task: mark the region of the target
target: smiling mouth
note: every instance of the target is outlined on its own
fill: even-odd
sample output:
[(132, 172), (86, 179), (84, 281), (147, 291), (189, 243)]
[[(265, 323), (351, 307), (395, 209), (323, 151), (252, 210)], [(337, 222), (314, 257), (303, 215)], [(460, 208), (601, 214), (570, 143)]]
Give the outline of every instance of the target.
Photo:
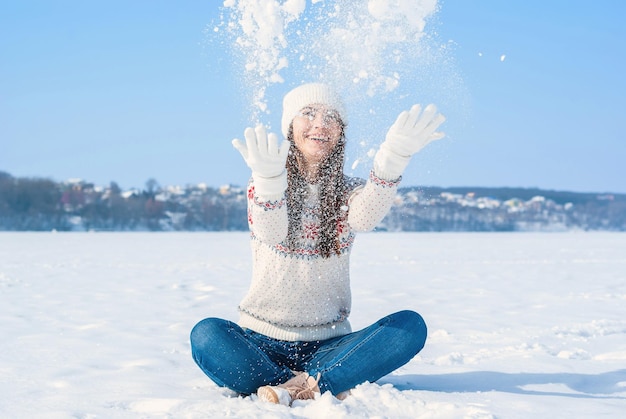
[(312, 137), (308, 137), (308, 139), (314, 141), (318, 142), (322, 142), (325, 143), (331, 141), (327, 138), (322, 137), (318, 137), (310, 136)]

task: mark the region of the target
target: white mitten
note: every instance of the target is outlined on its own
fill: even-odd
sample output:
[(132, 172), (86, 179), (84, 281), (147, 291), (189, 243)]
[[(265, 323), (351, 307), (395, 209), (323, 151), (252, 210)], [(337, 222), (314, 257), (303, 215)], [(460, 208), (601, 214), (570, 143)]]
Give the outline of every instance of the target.
[(251, 170), (254, 181), (256, 193), (265, 199), (279, 199), (283, 194), (287, 187), (286, 162), (290, 145), (289, 141), (283, 141), (279, 148), (278, 143), (278, 138), (273, 132), (268, 135), (264, 126), (260, 125), (255, 128), (246, 128), (244, 132), (245, 144), (237, 138), (232, 141), (233, 146), (238, 150)]
[(402, 175), (412, 156), (431, 142), (444, 137), (444, 133), (435, 131), (445, 121), (445, 117), (437, 112), (435, 105), (431, 104), (425, 107), (423, 113), (420, 105), (416, 104), (408, 111), (403, 111), (389, 130), (374, 159), (374, 171), (378, 177), (388, 180), (396, 180)]

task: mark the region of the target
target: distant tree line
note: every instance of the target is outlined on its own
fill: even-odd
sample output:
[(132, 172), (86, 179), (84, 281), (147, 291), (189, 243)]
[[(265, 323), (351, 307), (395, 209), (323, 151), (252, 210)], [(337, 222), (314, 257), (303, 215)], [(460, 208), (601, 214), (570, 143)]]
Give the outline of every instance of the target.
[(152, 178), (148, 181), (145, 189), (124, 191), (113, 181), (108, 187), (100, 187), (84, 182), (66, 182), (60, 183), (41, 178), (17, 178), (0, 171), (0, 230), (11, 231), (82, 231), (86, 230), (107, 231), (161, 231), (174, 230), (197, 231), (226, 231), (247, 229), (247, 214), (245, 204), (245, 194), (241, 191), (224, 188), (219, 189), (200, 186), (192, 186), (173, 192), (164, 192)]
[(393, 206), (389, 214), (383, 221), (381, 228), (394, 231), (549, 231), (582, 230), (626, 231), (626, 194), (582, 193), (563, 191), (551, 191), (532, 188), (475, 188), (467, 187), (445, 188), (430, 187), (418, 188), (400, 188), (401, 202)]
[[(114, 181), (104, 188), (82, 181), (57, 182), (43, 178), (16, 178), (5, 172), (0, 172), (0, 230), (13, 231), (247, 231), (246, 190), (232, 185), (216, 188), (200, 185), (162, 188), (154, 178), (147, 181), (144, 189), (123, 190)], [(395, 231), (525, 231), (588, 230), (626, 231), (626, 195), (583, 193), (517, 188), (459, 188), (407, 187), (399, 189), (396, 201), (387, 217), (379, 225), (378, 230)]]

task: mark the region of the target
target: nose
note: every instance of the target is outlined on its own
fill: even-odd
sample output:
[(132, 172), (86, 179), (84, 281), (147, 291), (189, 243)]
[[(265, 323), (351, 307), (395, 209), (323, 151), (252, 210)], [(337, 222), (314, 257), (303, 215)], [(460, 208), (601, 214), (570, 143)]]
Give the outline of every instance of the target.
[(314, 128), (325, 128), (329, 126), (327, 119), (324, 114), (323, 112), (317, 112), (314, 117), (312, 121), (312, 124)]

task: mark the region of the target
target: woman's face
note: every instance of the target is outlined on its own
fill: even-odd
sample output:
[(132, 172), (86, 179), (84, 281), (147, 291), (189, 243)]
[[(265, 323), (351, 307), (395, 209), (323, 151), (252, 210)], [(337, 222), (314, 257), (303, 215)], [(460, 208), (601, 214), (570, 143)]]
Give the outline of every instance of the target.
[(313, 104), (302, 108), (298, 114), (293, 120), (292, 124), (293, 130), (293, 138), (295, 145), (309, 164), (319, 164), (325, 160), (331, 153), (338, 143), (342, 135), (342, 122), (338, 113), (334, 110), (320, 104)]

